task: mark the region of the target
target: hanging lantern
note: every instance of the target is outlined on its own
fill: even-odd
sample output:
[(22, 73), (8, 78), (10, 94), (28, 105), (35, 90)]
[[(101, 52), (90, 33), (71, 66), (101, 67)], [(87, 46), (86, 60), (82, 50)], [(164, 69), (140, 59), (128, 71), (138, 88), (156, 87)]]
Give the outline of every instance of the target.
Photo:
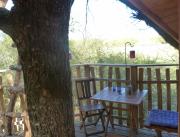
[(130, 58), (133, 59), (135, 58), (135, 50), (131, 50), (130, 53)]

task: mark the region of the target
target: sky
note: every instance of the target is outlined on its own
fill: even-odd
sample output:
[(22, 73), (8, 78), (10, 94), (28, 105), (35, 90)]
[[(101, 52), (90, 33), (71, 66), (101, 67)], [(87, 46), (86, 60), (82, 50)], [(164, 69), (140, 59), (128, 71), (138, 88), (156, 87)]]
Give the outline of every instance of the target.
[[(140, 40), (147, 40), (153, 37), (159, 36), (157, 32), (153, 29), (145, 24), (144, 21), (140, 21), (133, 18), (132, 17), (132, 10), (130, 9), (122, 3), (117, 0), (89, 0), (88, 7), (86, 12), (86, 0), (75, 0), (71, 11), (71, 20), (73, 17), (73, 21), (76, 22), (74, 26), (77, 28), (73, 33), (70, 33), (70, 38), (75, 39), (79, 39), (83, 38), (83, 34), (91, 38), (112, 39), (118, 39), (130, 37), (136, 38)], [(86, 15), (87, 13), (87, 25), (86, 30), (85, 32), (86, 20)]]
[[(139, 40), (140, 41), (149, 41), (153, 37), (159, 36), (155, 30), (148, 26), (142, 21), (137, 20), (132, 18), (132, 10), (130, 9), (122, 3), (117, 0), (89, 0), (88, 5), (86, 11), (87, 0), (75, 0), (71, 10), (71, 19), (70, 24), (74, 24), (70, 26), (70, 30), (74, 30), (69, 32), (69, 38), (72, 39), (94, 38), (96, 38), (108, 40), (115, 40), (125, 38), (134, 38)], [(8, 2), (6, 6), (7, 9), (10, 9), (13, 5), (12, 1), (8, 0)], [(87, 16), (87, 24), (86, 21), (86, 14)]]
[[(166, 46), (173, 48), (168, 45), (168, 43), (165, 47), (161, 46), (157, 46), (157, 44), (152, 43), (152, 38), (157, 37), (159, 37), (159, 34), (152, 28), (146, 25), (144, 21), (140, 21), (133, 18), (132, 17), (132, 12), (134, 12), (125, 5), (117, 0), (89, 0), (89, 2), (86, 11), (87, 0), (75, 0), (73, 5), (71, 11), (70, 30), (74, 30), (69, 32), (69, 38), (72, 39), (94, 38), (98, 39), (109, 40), (116, 40), (131, 38), (135, 39), (139, 41), (138, 45), (136, 45), (136, 48), (137, 52), (143, 53), (150, 56), (159, 56), (161, 53), (164, 57), (164, 53), (168, 53), (168, 51), (163, 51), (168, 48), (166, 48)], [(10, 0), (9, 0), (6, 6), (7, 9), (11, 9), (13, 5), (12, 1)], [(87, 17), (87, 24), (86, 21), (86, 15)], [(172, 49), (173, 52), (177, 52), (175, 51)], [(162, 51), (162, 53), (159, 52)]]

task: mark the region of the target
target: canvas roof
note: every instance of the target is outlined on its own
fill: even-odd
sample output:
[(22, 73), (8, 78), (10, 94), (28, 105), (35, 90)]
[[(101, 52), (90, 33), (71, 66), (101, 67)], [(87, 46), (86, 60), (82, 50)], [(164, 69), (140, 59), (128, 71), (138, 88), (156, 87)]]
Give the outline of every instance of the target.
[(138, 19), (143, 20), (150, 26), (152, 26), (160, 35), (164, 37), (166, 41), (176, 48), (178, 48), (178, 42), (179, 44), (178, 37), (178, 0), (118, 0), (120, 1), (127, 5), (129, 7), (136, 11), (135, 17)]

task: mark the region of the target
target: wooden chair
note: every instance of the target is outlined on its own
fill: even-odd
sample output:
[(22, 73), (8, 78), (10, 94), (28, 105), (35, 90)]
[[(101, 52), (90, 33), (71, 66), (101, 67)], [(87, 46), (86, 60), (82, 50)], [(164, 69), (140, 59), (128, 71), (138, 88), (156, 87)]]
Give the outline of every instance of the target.
[[(77, 94), (78, 101), (80, 114), (82, 124), (81, 125), (81, 129), (83, 126), (86, 137), (87, 136), (89, 136), (97, 134), (104, 133), (105, 131), (104, 119), (103, 114), (105, 110), (104, 106), (101, 104), (96, 103), (98, 102), (92, 102), (90, 99), (91, 96), (96, 93), (96, 91), (95, 80), (92, 78), (81, 78), (79, 79), (75, 79), (75, 83)], [(88, 133), (87, 130), (87, 126), (91, 126), (92, 125), (96, 126), (99, 121), (100, 119), (101, 121), (102, 125), (102, 129), (103, 130), (94, 132)], [(92, 122), (87, 124), (87, 118), (89, 118), (90, 117), (94, 117), (95, 120), (96, 118), (95, 122)]]
[[(156, 122), (156, 124), (152, 124), (150, 118), (151, 120), (151, 113), (152, 111), (156, 111), (156, 114), (159, 116), (153, 116), (153, 119), (157, 121), (158, 121), (159, 117), (161, 120), (162, 121), (166, 121), (167, 119), (166, 120), (164, 116), (165, 114), (167, 118), (169, 114), (169, 117), (174, 117), (174, 118), (178, 116), (176, 115), (178, 114), (174, 114), (177, 112), (173, 112), (164, 110), (151, 110), (149, 113), (149, 114), (145, 122), (144, 126), (147, 128), (154, 129), (156, 131), (157, 135), (157, 137), (162, 137), (162, 136), (161, 132), (164, 131), (177, 133), (177, 129), (178, 130), (176, 126), (172, 127), (173, 126), (165, 126), (165, 124), (161, 125), (163, 124), (158, 125)], [(173, 119), (173, 122), (169, 122), (172, 123), (175, 121)], [(178, 122), (178, 118), (177, 118), (177, 122)]]

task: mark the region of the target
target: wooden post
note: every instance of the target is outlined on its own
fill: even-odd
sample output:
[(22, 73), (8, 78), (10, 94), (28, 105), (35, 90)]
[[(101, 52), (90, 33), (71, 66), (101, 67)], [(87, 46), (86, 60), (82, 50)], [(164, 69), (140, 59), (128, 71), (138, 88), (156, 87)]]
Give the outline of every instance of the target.
[[(125, 71), (126, 75), (126, 79), (127, 81), (130, 80), (130, 68), (125, 68), (126, 73)], [(130, 126), (130, 115), (128, 111), (127, 112), (127, 126)], [(126, 105), (126, 108), (130, 110), (130, 109), (129, 105)], [(129, 85), (129, 82), (126, 82), (126, 86)]]
[(157, 68), (156, 71), (157, 85), (157, 89), (158, 103), (158, 109), (162, 109), (163, 105), (162, 107), (162, 90), (161, 77), (160, 68)]
[(166, 85), (167, 91), (167, 97), (166, 95), (167, 103), (167, 110), (171, 110), (171, 86), (169, 80), (170, 82), (170, 70), (168, 67), (166, 70), (166, 80), (168, 81)]
[[(178, 0), (178, 32), (179, 42), (180, 40), (180, 1)], [(180, 111), (180, 98), (179, 100), (180, 96), (180, 88), (178, 88), (178, 95), (177, 93), (178, 97), (178, 101), (177, 104), (179, 104), (178, 107), (178, 112), (180, 112), (179, 109)], [(180, 137), (180, 113), (179, 116), (178, 129), (178, 137)], [(180, 86), (180, 64), (179, 67), (179, 77), (178, 86)], [(179, 65), (180, 63), (180, 41), (179, 43)]]
[(137, 66), (131, 66), (131, 83), (133, 92), (135, 92), (137, 89), (138, 88), (137, 83), (137, 78), (138, 74), (137, 73)]
[[(3, 95), (4, 91), (3, 93), (2, 81), (2, 77), (0, 75), (0, 111), (1, 113), (5, 113), (5, 110), (4, 101)], [(3, 116), (3, 125), (5, 125), (5, 118)]]
[(4, 105), (3, 91), (2, 82), (2, 77), (0, 75), (0, 110), (3, 114), (5, 110)]
[(20, 94), (21, 105), (22, 113), (23, 111), (24, 123), (24, 128), (25, 126), (24, 131), (24, 137), (31, 137), (32, 136), (31, 133), (31, 129), (30, 125), (29, 116), (27, 111), (27, 107), (26, 96), (25, 94)]
[(151, 75), (151, 68), (147, 68), (147, 75), (148, 85), (147, 83), (148, 91), (148, 110), (150, 111), (152, 108), (152, 92), (151, 79), (152, 75), (151, 77), (152, 73)]
[[(113, 73), (113, 69), (114, 68), (110, 67), (108, 69), (108, 86), (109, 88), (112, 87), (112, 81)], [(113, 128), (114, 120), (112, 116), (112, 122), (111, 120), (112, 124), (111, 122)], [(110, 108), (111, 112), (110, 112), (113, 116), (113, 109)], [(109, 103), (110, 105), (108, 106), (113, 107), (113, 103)]]
[[(116, 79), (119, 79), (117, 80), (121, 79), (120, 71), (119, 67), (116, 67), (115, 70)], [(118, 110), (118, 116), (122, 118), (123, 116), (122, 110)], [(119, 81), (116, 82), (117, 86), (121, 87), (119, 86), (121, 86), (121, 82)], [(121, 126), (123, 123), (122, 119), (118, 119), (120, 120), (118, 121)], [(118, 108), (122, 108), (122, 104), (118, 104)]]
[[(139, 119), (140, 120), (139, 123), (140, 121), (139, 125), (140, 123), (140, 128), (143, 128), (144, 124), (144, 108), (143, 101), (139, 106)], [(143, 80), (144, 76), (143, 78), (144, 74), (144, 68), (139, 68), (139, 90), (142, 91), (144, 87), (142, 86), (144, 86), (143, 84)]]
[[(17, 97), (17, 94), (12, 92), (11, 94), (10, 101), (8, 105), (7, 112), (13, 112), (14, 110), (15, 105)], [(12, 117), (8, 117), (7, 122), (7, 129), (8, 135), (12, 135), (12, 125), (13, 127), (12, 123), (13, 119)], [(21, 71), (17, 71), (16, 69), (15, 79), (13, 87), (14, 86), (18, 86), (20, 82), (22, 72)], [(18, 61), (18, 65), (21, 65), (19, 63), (19, 59)], [(13, 81), (9, 82), (10, 83)]]

